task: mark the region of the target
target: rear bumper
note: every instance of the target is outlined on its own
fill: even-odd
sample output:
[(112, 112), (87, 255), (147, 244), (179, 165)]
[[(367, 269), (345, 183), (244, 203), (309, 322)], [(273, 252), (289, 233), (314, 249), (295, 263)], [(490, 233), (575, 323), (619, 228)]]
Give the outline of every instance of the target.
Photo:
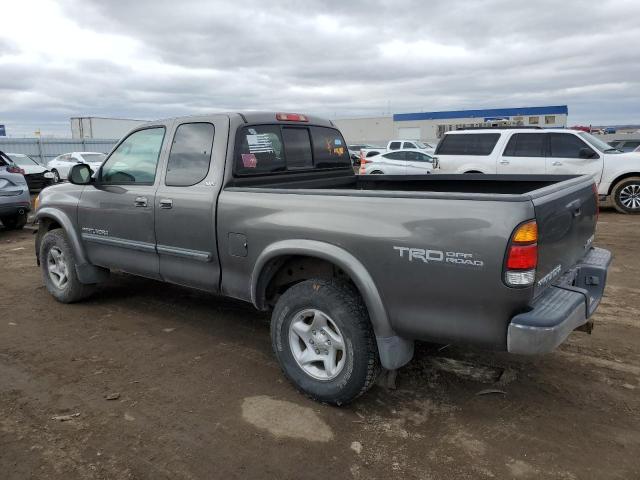
[(17, 203), (10, 205), (0, 205), (0, 216), (9, 216), (27, 213), (30, 211), (30, 203)]
[(563, 276), (558, 283), (548, 288), (534, 303), (531, 310), (513, 317), (508, 327), (507, 336), (507, 348), (509, 352), (520, 354), (539, 354), (551, 352), (564, 341), (573, 330), (585, 324), (595, 311), (601, 300), (606, 281), (607, 273), (612, 257), (610, 251), (600, 248), (592, 248), (582, 261)]

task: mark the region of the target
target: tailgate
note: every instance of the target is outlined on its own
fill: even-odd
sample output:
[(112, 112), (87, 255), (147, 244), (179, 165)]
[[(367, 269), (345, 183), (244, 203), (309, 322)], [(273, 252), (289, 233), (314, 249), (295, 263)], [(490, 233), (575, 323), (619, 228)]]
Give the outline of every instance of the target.
[(593, 242), (598, 208), (597, 199), (592, 178), (585, 176), (563, 182), (534, 192), (533, 201), (538, 229), (538, 265), (536, 273), (534, 296), (538, 296), (565, 272), (576, 264), (588, 253)]

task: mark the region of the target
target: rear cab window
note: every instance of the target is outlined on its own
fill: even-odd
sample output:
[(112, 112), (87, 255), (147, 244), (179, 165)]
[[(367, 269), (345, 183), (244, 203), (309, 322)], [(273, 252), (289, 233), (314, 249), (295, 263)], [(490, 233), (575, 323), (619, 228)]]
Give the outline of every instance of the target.
[(351, 168), (351, 162), (347, 147), (342, 136), (338, 130), (327, 127), (313, 126), (273, 125), (269, 124), (246, 126), (239, 129), (236, 138), (235, 163), (234, 174), (241, 176), (272, 174), (290, 171), (299, 171), (336, 168)]
[(442, 139), (437, 148), (435, 154), (448, 155), (474, 155), (481, 156), (491, 154), (497, 142), (500, 137), (499, 133), (466, 133), (464, 134), (455, 134), (447, 135)]

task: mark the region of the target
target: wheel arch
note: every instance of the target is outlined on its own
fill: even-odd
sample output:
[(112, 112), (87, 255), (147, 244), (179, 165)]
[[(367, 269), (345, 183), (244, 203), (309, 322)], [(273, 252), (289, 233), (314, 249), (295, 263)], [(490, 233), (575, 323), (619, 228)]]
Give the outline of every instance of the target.
[(413, 341), (398, 336), (393, 330), (379, 291), (372, 277), (362, 263), (354, 256), (342, 248), (332, 244), (313, 240), (297, 239), (279, 241), (269, 246), (261, 253), (256, 262), (251, 277), (251, 299), (256, 308), (264, 310), (268, 307), (266, 295), (268, 285), (274, 277), (287, 261), (293, 257), (306, 257), (326, 261), (342, 270), (351, 280), (362, 297), (368, 312), (370, 320), (374, 330), (381, 362), (386, 369), (395, 369), (407, 363), (413, 356)]
[(86, 252), (77, 231), (74, 227), (73, 223), (66, 213), (60, 210), (48, 207), (38, 209), (35, 218), (39, 224), (35, 245), (35, 251), (38, 264), (39, 264), (39, 257), (40, 245), (43, 237), (50, 231), (54, 229), (59, 228), (63, 230), (72, 248), (76, 265), (76, 271), (80, 282), (86, 284), (94, 284), (106, 280), (109, 274), (109, 270), (104, 268), (93, 265), (89, 262)]
[(640, 171), (631, 171), (633, 172), (629, 172), (622, 174), (621, 174), (611, 181), (607, 194), (610, 195), (614, 192), (613, 191), (617, 184), (624, 180), (628, 178), (635, 177), (640, 177)]

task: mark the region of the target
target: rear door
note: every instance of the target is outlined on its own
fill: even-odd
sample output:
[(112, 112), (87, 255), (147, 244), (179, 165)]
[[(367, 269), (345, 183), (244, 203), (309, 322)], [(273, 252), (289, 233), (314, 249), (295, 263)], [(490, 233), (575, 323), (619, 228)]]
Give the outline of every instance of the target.
[(377, 157), (376, 162), (383, 166), (385, 174), (394, 175), (405, 175), (407, 170), (406, 163), (406, 152), (402, 151), (396, 151), (387, 153)]
[(546, 154), (545, 156), (547, 134), (543, 133), (513, 133), (509, 139), (502, 154), (498, 160), (497, 170), (497, 174), (546, 174)]
[(566, 133), (548, 133), (549, 137), (549, 150), (547, 158), (547, 173), (552, 174), (558, 174), (589, 175), (593, 177), (595, 182), (599, 183), (602, 172), (603, 160), (601, 154), (592, 148), (576, 135), (568, 132)]
[(155, 210), (155, 226), (160, 275), (166, 281), (214, 292), (219, 290), (220, 269), (217, 251), (216, 220), (216, 204), (221, 185), (229, 126), (228, 116), (221, 116), (192, 119), (174, 125), (166, 166), (156, 193)]
[[(592, 245), (597, 217), (596, 193), (590, 180), (570, 180), (533, 192), (533, 201), (539, 234), (538, 241), (538, 265), (536, 275), (535, 294), (539, 294), (561, 274), (574, 265), (584, 256)], [(565, 186), (568, 182), (572, 186)]]

